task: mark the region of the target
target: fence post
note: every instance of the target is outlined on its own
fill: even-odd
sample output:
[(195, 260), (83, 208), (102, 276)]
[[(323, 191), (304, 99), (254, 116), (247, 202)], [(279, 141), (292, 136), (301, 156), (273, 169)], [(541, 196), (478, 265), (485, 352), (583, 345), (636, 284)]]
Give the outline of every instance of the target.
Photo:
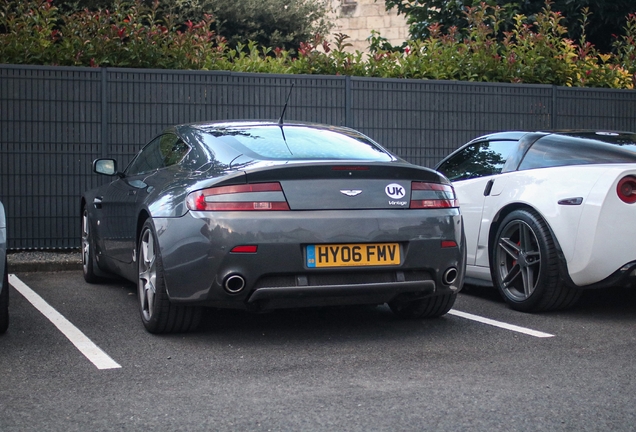
[(345, 126), (352, 128), (354, 127), (353, 122), (351, 115), (352, 95), (351, 80), (351, 76), (346, 75), (345, 78)]
[(108, 91), (107, 68), (101, 68), (101, 112), (102, 116), (101, 121), (101, 157), (108, 157), (108, 102), (107, 97)]
[(552, 89), (552, 103), (550, 117), (550, 127), (551, 131), (556, 129), (557, 119), (557, 86), (553, 84)]

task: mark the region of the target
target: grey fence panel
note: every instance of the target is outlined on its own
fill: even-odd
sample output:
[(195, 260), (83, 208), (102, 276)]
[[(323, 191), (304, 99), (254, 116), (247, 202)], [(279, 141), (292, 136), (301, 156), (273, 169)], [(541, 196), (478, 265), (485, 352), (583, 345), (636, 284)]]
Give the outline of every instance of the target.
[(105, 152), (108, 156), (116, 158), (123, 168), (129, 160), (142, 146), (165, 128), (171, 125), (206, 120), (212, 118), (223, 118), (229, 74), (206, 74), (193, 72), (189, 73), (154, 71), (109, 70), (107, 75), (108, 89), (106, 93), (108, 114), (107, 126), (108, 144)]
[(113, 68), (101, 69), (0, 65), (0, 198), (6, 206), (9, 219), (9, 247), (13, 249), (32, 248), (67, 248), (79, 246), (79, 196), (85, 190), (107, 182), (108, 178), (91, 173), (91, 160), (104, 156), (115, 157), (124, 167), (139, 148), (167, 126), (191, 122), (234, 119), (279, 119), (290, 88), (294, 84), (285, 119), (351, 126), (363, 132), (408, 161), (430, 167), (461, 144), (481, 134), (503, 130), (533, 130), (587, 128), (636, 130), (636, 92), (598, 89), (584, 89), (547, 86), (385, 79), (333, 76), (305, 76), (196, 71), (139, 70)]
[(278, 119), (282, 113), (287, 95), (291, 92), (286, 119), (342, 124), (344, 120), (344, 78), (282, 75), (248, 74), (231, 74), (222, 72), (172, 71), (139, 71), (108, 69), (108, 104), (108, 155), (117, 158), (123, 167), (142, 146), (166, 127), (177, 124), (215, 120), (244, 119)]
[(605, 89), (586, 89), (560, 88), (555, 89), (556, 97), (555, 129), (598, 129), (636, 131), (636, 92)]
[(0, 197), (7, 210), (8, 222), (9, 248), (64, 248), (77, 246), (79, 234), (77, 201), (82, 191), (96, 183), (89, 164), (99, 149), (101, 136), (100, 119), (100, 98), (101, 87), (99, 71), (64, 68), (38, 68), (2, 67), (0, 71)]
[(496, 84), (408, 80), (355, 79), (353, 83), (353, 126), (367, 134), (400, 156), (416, 164), (431, 167), (443, 157), (470, 139), (482, 134), (509, 129), (526, 130), (549, 129), (551, 120), (552, 87)]
[(345, 77), (280, 75), (252, 74), (232, 74), (228, 90), (227, 115), (221, 119), (271, 119), (276, 120), (280, 118), (287, 96), (290, 96), (285, 118), (287, 120), (307, 121), (343, 125), (344, 121), (345, 89)]

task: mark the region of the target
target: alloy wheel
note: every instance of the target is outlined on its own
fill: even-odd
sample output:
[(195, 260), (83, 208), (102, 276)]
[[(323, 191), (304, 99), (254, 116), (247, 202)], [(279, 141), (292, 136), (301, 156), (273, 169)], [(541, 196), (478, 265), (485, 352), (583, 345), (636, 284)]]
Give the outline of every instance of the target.
[(497, 244), (495, 261), (497, 265), (497, 270), (502, 288), (509, 297), (517, 301), (527, 300), (534, 292), (541, 273), (541, 253), (536, 235), (532, 229), (525, 221), (515, 220), (509, 223), (501, 233), (497, 240)]
[(156, 281), (157, 275), (156, 258), (156, 254), (154, 237), (150, 229), (146, 229), (142, 232), (139, 254), (139, 279), (138, 283), (139, 299), (144, 320), (148, 321), (152, 318), (156, 293)]
[(81, 236), (82, 248), (82, 262), (85, 272), (91, 258), (90, 254), (91, 252), (89, 226), (88, 213), (85, 208), (82, 215), (82, 232)]

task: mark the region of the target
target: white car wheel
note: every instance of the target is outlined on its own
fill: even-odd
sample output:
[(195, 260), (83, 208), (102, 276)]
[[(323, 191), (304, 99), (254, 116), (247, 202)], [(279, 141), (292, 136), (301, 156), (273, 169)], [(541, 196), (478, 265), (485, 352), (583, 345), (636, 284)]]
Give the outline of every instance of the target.
[(581, 291), (564, 283), (560, 273), (556, 245), (545, 222), (538, 214), (529, 210), (515, 210), (505, 217), (497, 231), (491, 257), (491, 269), (494, 283), (506, 301), (513, 309), (529, 312), (562, 309), (573, 305), (581, 295)]

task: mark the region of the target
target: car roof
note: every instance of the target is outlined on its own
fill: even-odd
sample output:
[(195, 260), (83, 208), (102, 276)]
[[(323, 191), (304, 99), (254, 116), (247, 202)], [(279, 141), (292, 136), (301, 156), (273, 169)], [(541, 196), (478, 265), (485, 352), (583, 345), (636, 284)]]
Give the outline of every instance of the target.
[(627, 140), (636, 143), (636, 133), (628, 131), (608, 130), (578, 129), (572, 129), (570, 130), (550, 130), (528, 131), (507, 131), (497, 132), (480, 136), (470, 141), (471, 142), (489, 140), (518, 140), (528, 134), (533, 134), (559, 136), (565, 136), (569, 137), (601, 141), (606, 143), (617, 144), (624, 144)]
[(346, 127), (312, 122), (296, 121), (286, 121), (281, 125), (278, 121), (272, 120), (222, 120), (218, 121), (212, 121), (188, 123), (175, 126), (175, 129), (189, 128), (202, 130), (203, 131), (208, 131), (212, 129), (227, 128), (244, 128), (268, 126), (273, 126), (294, 127), (298, 126), (319, 129), (326, 129), (338, 131), (354, 132), (358, 134), (362, 135), (359, 131)]

